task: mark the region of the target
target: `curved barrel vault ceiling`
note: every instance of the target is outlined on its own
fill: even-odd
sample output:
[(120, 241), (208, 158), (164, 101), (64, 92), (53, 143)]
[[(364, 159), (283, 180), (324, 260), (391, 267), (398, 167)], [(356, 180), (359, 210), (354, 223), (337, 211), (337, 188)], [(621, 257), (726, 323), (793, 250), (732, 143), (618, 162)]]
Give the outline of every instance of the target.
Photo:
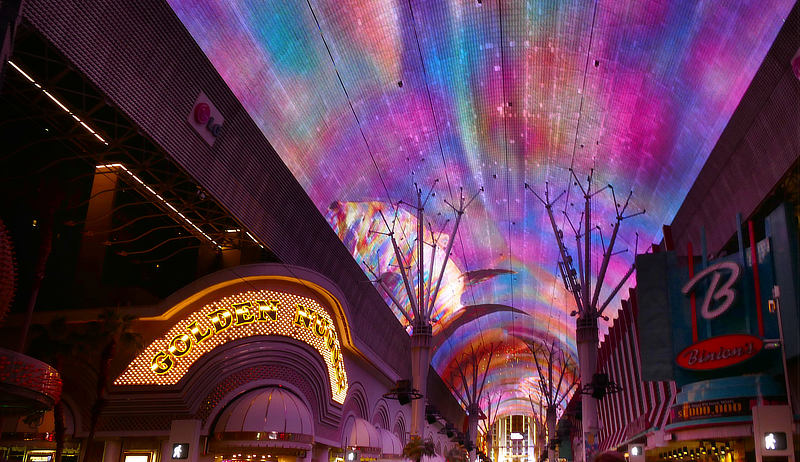
[[(438, 230), (452, 213), (443, 200), (455, 203), (462, 187), (466, 196), (485, 189), (464, 215), (434, 314), (434, 333), (450, 332), (433, 357), (434, 368), (452, 385), (454, 361), (473, 346), (503, 343), (489, 374), (489, 395), (504, 394), (500, 413), (529, 412), (527, 393), (535, 393), (533, 359), (521, 340), (556, 342), (575, 356), (573, 307), (556, 274), (556, 246), (544, 208), (523, 186), (526, 182), (541, 193), (547, 180), (553, 192), (569, 191), (557, 207), (577, 217), (583, 201), (569, 181), (570, 166), (583, 178), (594, 167), (596, 185), (612, 184), (622, 195), (633, 189), (632, 210), (646, 209), (648, 213), (623, 223), (619, 247), (630, 250), (612, 259), (604, 292), (608, 293), (630, 267), (637, 231), (641, 249), (659, 238), (661, 225), (671, 221), (754, 75), (792, 5), (792, 0), (711, 1), (573, 0), (309, 0), (231, 1), (169, 0), (170, 5), (358, 262), (389, 269), (394, 259), (389, 242), (369, 229), (385, 231), (379, 212), (393, 218), (398, 200), (414, 200), (414, 181), (426, 190), (439, 179), (425, 212)], [(594, 215), (607, 240), (614, 214), (611, 198), (600, 193), (593, 201)], [(416, 217), (402, 208), (397, 216), (404, 246), (415, 241)], [(499, 307), (452, 328), (465, 306), (490, 305)], [(397, 274), (386, 274), (385, 279), (401, 301), (407, 301)]]

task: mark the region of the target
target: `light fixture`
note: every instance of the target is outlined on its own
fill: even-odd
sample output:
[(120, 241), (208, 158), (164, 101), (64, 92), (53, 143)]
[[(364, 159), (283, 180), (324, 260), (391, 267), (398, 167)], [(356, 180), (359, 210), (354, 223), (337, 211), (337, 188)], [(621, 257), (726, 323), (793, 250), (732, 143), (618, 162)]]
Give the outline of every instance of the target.
[(175, 213), (185, 222), (199, 233), (219, 249), (222, 250), (222, 248), (218, 243), (202, 230), (193, 222), (159, 194), (154, 189), (148, 185), (130, 170), (121, 163), (113, 163), (111, 164), (102, 164), (96, 166), (96, 170), (121, 170), (145, 189), (162, 204)]
[(255, 243), (261, 248), (264, 249), (264, 246), (258, 241), (257, 241), (249, 231), (245, 231), (245, 234)]
[(50, 99), (87, 131), (95, 137), (106, 146), (109, 144), (103, 137), (71, 111), (70, 109), (46, 90), (29, 75), (13, 62), (9, 60), (8, 63), (20, 74), (46, 95)]

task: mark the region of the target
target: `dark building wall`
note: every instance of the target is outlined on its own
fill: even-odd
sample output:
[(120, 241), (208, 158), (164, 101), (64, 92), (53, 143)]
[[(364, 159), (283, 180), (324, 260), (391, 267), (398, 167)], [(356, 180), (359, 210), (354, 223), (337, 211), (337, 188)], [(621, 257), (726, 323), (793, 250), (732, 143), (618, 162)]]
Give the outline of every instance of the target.
[[(164, 0), (123, 1), (115, 0), (32, 0), (25, 3), (23, 17), (48, 39), (122, 111), (279, 257), (285, 263), (311, 268), (329, 277), (342, 290), (352, 310), (351, 326), (355, 336), (404, 377), (409, 376), (409, 337), (293, 176)], [(187, 118), (200, 91), (204, 92), (225, 118), (223, 131), (212, 148), (188, 125)]]
[(699, 248), (701, 229), (705, 228), (709, 251), (717, 253), (736, 232), (736, 214), (741, 213), (745, 219), (755, 211), (757, 207), (800, 157), (800, 82), (791, 71), (790, 61), (800, 46), (800, 3), (796, 3), (740, 103), (722, 134), (672, 223), (673, 237), (678, 252), (685, 252), (687, 242), (692, 241), (695, 249)]

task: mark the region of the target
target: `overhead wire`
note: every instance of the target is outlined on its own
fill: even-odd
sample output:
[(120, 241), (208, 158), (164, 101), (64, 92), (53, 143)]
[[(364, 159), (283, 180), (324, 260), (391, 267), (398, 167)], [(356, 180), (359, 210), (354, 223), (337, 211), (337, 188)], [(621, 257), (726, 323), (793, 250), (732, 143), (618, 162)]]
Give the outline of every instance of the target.
[[(594, 0), (591, 26), (589, 32), (589, 42), (587, 50), (582, 81), (578, 114), (569, 170), (574, 169), (579, 135), (583, 112), (590, 58), (592, 49), (593, 39), (596, 22), (598, 0)], [(566, 216), (573, 184), (571, 174), (568, 170), (567, 175), (567, 186), (562, 219), (561, 228), (563, 229), (566, 220)], [(559, 282), (557, 270), (554, 274), (553, 284), (554, 288)], [(566, 310), (560, 310), (565, 321), (567, 315), (568, 309)], [(588, 277), (591, 277), (591, 269), (585, 269), (589, 273)], [(584, 232), (589, 232), (589, 230), (584, 230)], [(562, 323), (566, 327), (566, 322)]]
[[(423, 74), (427, 97), (432, 117), (434, 121), (434, 127), (439, 147), (451, 202), (455, 201), (449, 177), (447, 163), (442, 144), (437, 120), (432, 100), (428, 78), (418, 33), (417, 28), (416, 21), (411, 0), (407, 0), (417, 49)], [(462, 253), (462, 259), (466, 273), (469, 274), (470, 270), (463, 241), (463, 237), (460, 228), (454, 237), (458, 238)], [(473, 301), (473, 305), (477, 305), (472, 285), (467, 288)], [(485, 343), (482, 329), (478, 329), (482, 345)], [(450, 337), (444, 341), (449, 344), (452, 350), (455, 348), (451, 341)]]
[[(506, 69), (505, 64), (503, 18), (502, 9), (502, 0), (497, 0), (499, 31), (500, 40), (501, 76), (501, 84), (502, 108), (501, 115), (503, 119), (503, 135), (504, 157), (506, 170), (505, 174), (506, 178), (506, 203), (507, 225), (507, 247), (510, 284), (511, 291), (510, 296), (510, 301), (512, 308), (514, 305), (514, 285), (515, 275), (513, 263), (512, 242), (512, 226), (511, 203), (510, 193), (511, 189), (511, 168), (509, 160), (508, 143), (507, 113), (509, 105), (509, 102), (506, 96), (506, 81), (505, 77)], [(513, 337), (516, 332), (516, 313), (513, 313), (511, 318)], [(513, 362), (517, 364), (518, 360), (515, 348), (513, 351)]]
[[(361, 122), (355, 110), (351, 99), (340, 73), (321, 27), (319, 20), (309, 0), (305, 0), (308, 6), (314, 20), (327, 53), (330, 59), (339, 83), (354, 117), (355, 121), (366, 147), (367, 152), (375, 169), (386, 196), (388, 202), (394, 211), (395, 217), (392, 222), (394, 228), (395, 220), (399, 213), (399, 205), (393, 201), (387, 185), (379, 168), (371, 147), (364, 132)], [(403, 239), (406, 243), (407, 248), (411, 247), (410, 239), (406, 236), (405, 227), (401, 224), (400, 229)], [(398, 261), (397, 265), (403, 265), (403, 261)]]
[(388, 199), (389, 203), (393, 204), (389, 191), (378, 166), (369, 143), (366, 137), (357, 114), (352, 103), (350, 96), (344, 84), (339, 71), (328, 44), (323, 33), (317, 16), (309, 0), (305, 0), (311, 12), (319, 32), (327, 53), (330, 59), (339, 83), (343, 91), (349, 106), (353, 115), (362, 138), (366, 146), (368, 153), (377, 173)]

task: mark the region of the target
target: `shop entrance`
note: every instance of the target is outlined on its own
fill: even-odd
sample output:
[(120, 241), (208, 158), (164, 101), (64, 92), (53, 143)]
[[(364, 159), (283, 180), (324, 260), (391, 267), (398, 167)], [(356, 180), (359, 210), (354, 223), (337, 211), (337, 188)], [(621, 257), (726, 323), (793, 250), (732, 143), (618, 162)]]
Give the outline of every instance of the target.
[(308, 407), (298, 396), (284, 388), (270, 387), (250, 391), (237, 398), (223, 410), (215, 424), (212, 439), (209, 445), (209, 451), (214, 457), (214, 462), (306, 462), (310, 460), (314, 441), (313, 434), (312, 415)]

